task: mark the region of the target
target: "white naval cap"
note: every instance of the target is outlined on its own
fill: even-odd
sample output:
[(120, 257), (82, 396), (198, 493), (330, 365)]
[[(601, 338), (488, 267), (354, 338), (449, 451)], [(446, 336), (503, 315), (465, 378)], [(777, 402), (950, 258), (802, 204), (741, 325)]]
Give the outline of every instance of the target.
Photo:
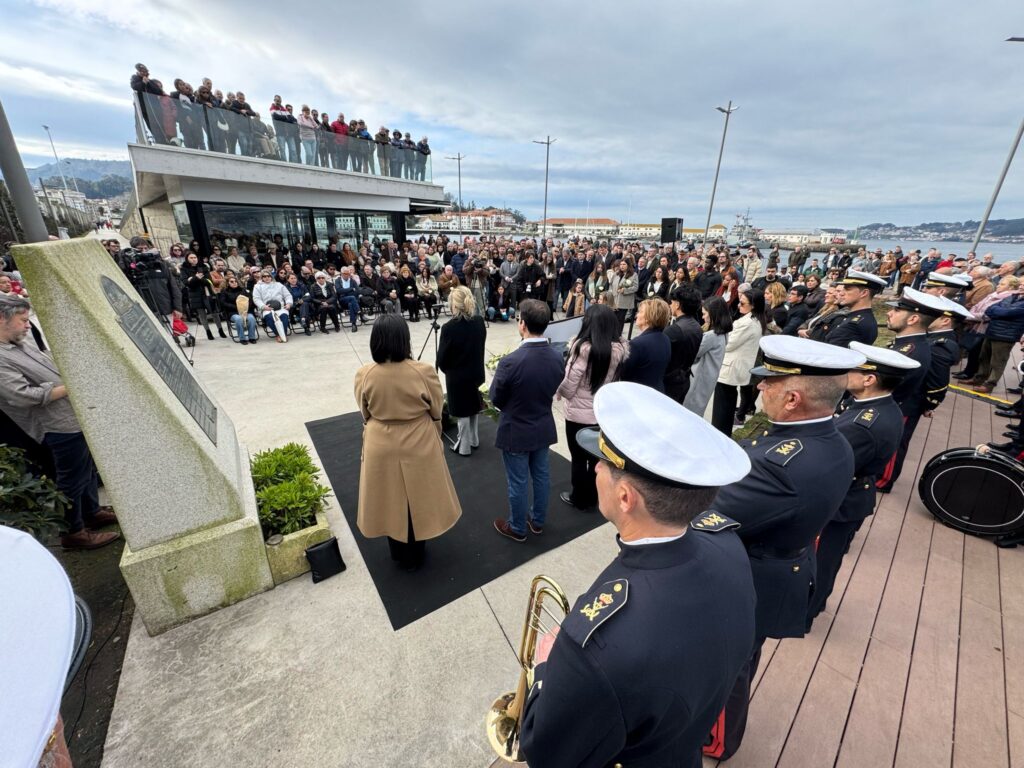
[(713, 427), (706, 421), (665, 395), (649, 387), (631, 382), (612, 382), (601, 387), (594, 397), (594, 412), (599, 426), (579, 430), (576, 440), (583, 449), (623, 471), (647, 477), (672, 486), (686, 488), (724, 486), (739, 480), (748, 474), (751, 467), (749, 459), (737, 443)]
[(942, 314), (946, 316), (957, 317), (961, 319), (972, 319), (973, 315), (968, 309), (961, 304), (944, 296), (937, 297), (942, 299), (942, 304), (945, 310)]
[(907, 287), (896, 301), (886, 302), (887, 306), (902, 310), (918, 313), (933, 317), (942, 316), (947, 310), (944, 297), (927, 293)]
[(953, 275), (932, 271), (925, 280), (924, 287), (957, 288), (968, 288), (969, 282), (959, 275)]
[(765, 377), (800, 375), (836, 376), (847, 372), (861, 365), (865, 359), (863, 354), (843, 347), (794, 336), (782, 335), (773, 335), (760, 338), (760, 347), (763, 353), (764, 363), (750, 370), (753, 375)]
[(892, 349), (874, 346), (854, 341), (849, 342), (849, 348), (860, 353), (867, 359), (859, 366), (855, 370), (874, 373), (875, 372), (888, 375), (903, 376), (912, 370), (920, 367), (920, 362)]
[(872, 274), (853, 270), (848, 270), (846, 276), (840, 280), (834, 282), (833, 284), (838, 285), (861, 287), (870, 289), (873, 294), (878, 292), (887, 287), (888, 283), (885, 279)]

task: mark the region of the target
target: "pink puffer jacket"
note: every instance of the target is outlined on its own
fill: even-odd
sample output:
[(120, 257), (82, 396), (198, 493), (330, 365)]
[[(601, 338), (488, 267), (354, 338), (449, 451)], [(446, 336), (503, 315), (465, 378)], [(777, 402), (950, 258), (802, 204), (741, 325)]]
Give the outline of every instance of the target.
[[(593, 409), (594, 395), (589, 386), (586, 373), (590, 344), (585, 342), (574, 360), (571, 352), (564, 377), (556, 393), (556, 398), (563, 400), (566, 420), (589, 425), (597, 424)], [(612, 359), (604, 383), (616, 380), (619, 366), (628, 354), (627, 342), (619, 341), (612, 344)]]

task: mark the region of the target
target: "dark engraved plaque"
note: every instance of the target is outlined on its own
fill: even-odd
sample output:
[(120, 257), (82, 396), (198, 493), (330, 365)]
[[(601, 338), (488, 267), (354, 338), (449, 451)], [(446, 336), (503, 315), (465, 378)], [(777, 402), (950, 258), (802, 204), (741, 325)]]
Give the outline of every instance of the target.
[(217, 409), (200, 387), (187, 368), (178, 350), (167, 343), (166, 332), (158, 326), (146, 308), (127, 294), (112, 280), (106, 276), (101, 276), (101, 286), (106, 297), (117, 315), (117, 321), (150, 364), (213, 443), (217, 443)]

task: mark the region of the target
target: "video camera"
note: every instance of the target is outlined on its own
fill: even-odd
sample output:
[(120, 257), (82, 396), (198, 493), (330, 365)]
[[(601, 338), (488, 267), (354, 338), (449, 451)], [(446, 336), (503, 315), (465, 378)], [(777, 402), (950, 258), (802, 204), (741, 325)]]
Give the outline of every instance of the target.
[(160, 265), (161, 260), (159, 250), (143, 250), (127, 247), (118, 252), (117, 261), (123, 272), (132, 284), (137, 286), (143, 282), (147, 273)]

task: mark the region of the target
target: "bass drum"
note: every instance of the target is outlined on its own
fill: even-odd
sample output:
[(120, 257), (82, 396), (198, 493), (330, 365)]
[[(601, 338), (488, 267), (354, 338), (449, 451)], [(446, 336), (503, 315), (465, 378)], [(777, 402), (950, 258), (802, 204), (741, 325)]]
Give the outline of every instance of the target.
[(1007, 455), (994, 450), (984, 455), (977, 453), (974, 448), (957, 448), (938, 454), (927, 463), (919, 479), (918, 490), (925, 507), (939, 520), (960, 531), (982, 536), (1000, 536), (1024, 531), (1024, 465)]

